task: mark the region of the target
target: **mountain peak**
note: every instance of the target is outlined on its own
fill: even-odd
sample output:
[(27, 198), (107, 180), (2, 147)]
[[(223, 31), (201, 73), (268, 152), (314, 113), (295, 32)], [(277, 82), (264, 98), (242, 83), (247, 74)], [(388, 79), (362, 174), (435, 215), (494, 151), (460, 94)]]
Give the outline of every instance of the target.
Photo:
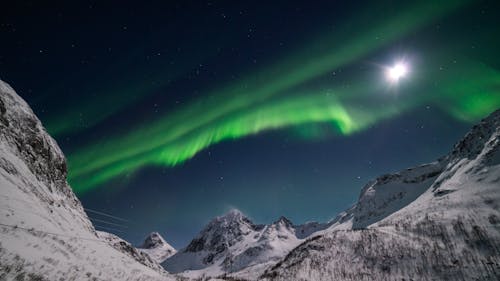
[(168, 244), (158, 232), (152, 232), (146, 237), (141, 247), (142, 248), (147, 249), (156, 248), (163, 245)]
[(281, 258), (291, 249), (299, 244), (301, 240), (295, 236), (295, 230), (292, 222), (283, 216), (271, 224), (267, 225), (254, 225), (240, 210), (233, 209), (223, 215), (215, 218), (192, 240), (188, 246), (161, 264), (171, 273), (179, 273), (188, 270), (200, 270), (210, 272), (235, 272), (251, 264), (263, 264)]
[(456, 143), (452, 152), (448, 155), (449, 159), (448, 160), (452, 162), (463, 158), (473, 159), (483, 150), (485, 145), (490, 141), (494, 134), (499, 134), (500, 122), (500, 109), (498, 109), (485, 118), (481, 120), (478, 124), (474, 125), (470, 131), (457, 143)]
[(246, 225), (247, 227), (254, 228), (254, 223), (246, 216), (240, 211), (236, 209), (232, 209), (224, 214), (220, 216), (215, 217), (212, 221), (211, 220), (205, 229), (217, 229), (221, 228), (225, 229), (236, 228), (241, 228), (242, 225)]
[(166, 241), (158, 232), (151, 232), (145, 239), (142, 245), (139, 249), (142, 252), (147, 254), (154, 260), (158, 263), (161, 263), (169, 257), (178, 252), (169, 244)]
[(288, 227), (292, 227), (294, 226), (292, 222), (287, 218), (284, 216), (280, 216), (280, 217), (277, 221), (273, 222), (273, 224), (277, 224), (284, 225)]
[(222, 252), (230, 246), (242, 239), (242, 237), (255, 229), (256, 227), (242, 212), (236, 209), (232, 209), (224, 215), (216, 217), (211, 221), (208, 224), (186, 248), (186, 251), (191, 252), (196, 252), (209, 249), (212, 250), (216, 248), (218, 253)]
[(237, 209), (232, 209), (228, 211), (228, 212), (221, 216), (219, 216), (215, 219), (224, 220), (228, 220), (232, 221), (236, 220), (240, 220), (247, 217), (239, 210)]

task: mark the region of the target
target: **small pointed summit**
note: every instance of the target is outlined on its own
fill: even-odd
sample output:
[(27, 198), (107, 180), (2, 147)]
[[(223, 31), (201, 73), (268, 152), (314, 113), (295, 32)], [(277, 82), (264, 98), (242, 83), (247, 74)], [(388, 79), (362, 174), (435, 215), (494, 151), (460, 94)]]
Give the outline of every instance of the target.
[(293, 227), (293, 223), (287, 218), (285, 216), (281, 216), (278, 220), (273, 223), (273, 224), (277, 224), (284, 225), (288, 227)]
[(231, 209), (226, 213), (213, 219), (209, 224), (209, 226), (219, 225), (220, 226), (226, 226), (244, 223), (244, 224), (248, 224), (253, 225), (252, 221), (247, 217), (240, 211), (237, 209)]
[(167, 244), (167, 243), (163, 238), (158, 232), (152, 232), (146, 237), (141, 247), (141, 248), (148, 249), (154, 248)]
[(218, 218), (236, 219), (239, 219), (246, 216), (239, 210), (237, 209), (232, 209), (228, 211), (228, 212)]
[(163, 262), (165, 260), (177, 252), (171, 245), (167, 243), (163, 237), (157, 232), (151, 232), (145, 239), (142, 245), (139, 250), (147, 254), (154, 260), (159, 263)]

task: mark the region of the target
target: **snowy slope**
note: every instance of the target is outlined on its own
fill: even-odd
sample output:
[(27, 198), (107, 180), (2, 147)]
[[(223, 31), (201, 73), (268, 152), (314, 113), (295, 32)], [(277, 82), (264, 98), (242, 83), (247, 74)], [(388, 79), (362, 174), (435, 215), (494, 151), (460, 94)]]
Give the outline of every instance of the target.
[(64, 156), (55, 142), (47, 133), (29, 107), (14, 91), (9, 85), (0, 80), (0, 280), (173, 280), (170, 276), (159, 267), (153, 268), (145, 266), (129, 255), (115, 249), (98, 236), (78, 200), (66, 182), (66, 164)]
[(145, 240), (138, 250), (148, 255), (156, 262), (160, 264), (168, 258), (173, 255), (177, 252), (171, 245), (167, 243), (163, 237), (157, 232), (151, 232), (145, 239)]
[(256, 225), (238, 210), (232, 210), (226, 214), (212, 220), (192, 241), (187, 247), (165, 261), (162, 265), (171, 273), (179, 273), (183, 276), (196, 278), (204, 276), (213, 276), (228, 275), (240, 278), (255, 279), (269, 266), (273, 264), (283, 257), (292, 249), (301, 243), (305, 237), (316, 231), (326, 229), (330, 224), (309, 223), (301, 226), (295, 226), (283, 216), (273, 223), (268, 225)]
[(266, 280), (500, 280), (500, 109), (474, 127), (454, 148), (451, 153), (434, 163), (401, 172), (395, 176), (383, 177), (367, 185), (362, 191), (359, 202), (353, 209), (353, 224), (355, 229), (331, 227), (320, 235), (311, 238), (293, 250), (275, 266), (267, 270), (262, 278)]
[(100, 239), (103, 240), (117, 250), (131, 257), (142, 264), (153, 269), (157, 271), (162, 271), (162, 266), (161, 268), (160, 263), (149, 255), (150, 254), (145, 253), (140, 249), (135, 248), (128, 242), (119, 237), (114, 234), (109, 233), (101, 231), (97, 231), (97, 234)]
[(363, 188), (354, 213), (353, 222), (353, 229), (364, 228), (382, 219), (406, 206), (424, 193), (435, 180), (442, 171), (443, 167), (442, 160), (412, 168), (407, 169), (399, 173), (384, 175), (369, 183)]

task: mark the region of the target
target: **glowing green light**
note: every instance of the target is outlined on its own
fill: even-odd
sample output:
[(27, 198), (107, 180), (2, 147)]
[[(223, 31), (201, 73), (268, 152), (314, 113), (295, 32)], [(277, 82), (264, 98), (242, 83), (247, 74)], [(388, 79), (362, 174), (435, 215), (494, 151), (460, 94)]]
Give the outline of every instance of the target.
[[(230, 139), (235, 139), (269, 130), (322, 122), (331, 122), (338, 130), (338, 135), (348, 135), (361, 130), (382, 119), (391, 117), (414, 105), (426, 100), (427, 96), (423, 94), (417, 98), (398, 101), (391, 104), (381, 104), (362, 107), (358, 106), (360, 98), (372, 99), (376, 94), (375, 86), (358, 82), (348, 89), (337, 87), (332, 91), (297, 92), (296, 88), (308, 81), (354, 61), (428, 22), (460, 6), (459, 1), (446, 1), (446, 4), (437, 5), (433, 2), (420, 2), (391, 17), (381, 19), (379, 24), (360, 26), (362, 31), (353, 35), (346, 33), (335, 36), (330, 35), (291, 57), (264, 70), (221, 89), (217, 89), (208, 94), (213, 98), (195, 101), (180, 109), (161, 118), (145, 127), (138, 128), (125, 135), (109, 138), (106, 142), (96, 143), (75, 152), (68, 157), (70, 168), (69, 180), (76, 192), (83, 192), (117, 177), (131, 173), (146, 165), (159, 165), (174, 166), (191, 158), (208, 146)], [(383, 34), (380, 40), (373, 39)]]

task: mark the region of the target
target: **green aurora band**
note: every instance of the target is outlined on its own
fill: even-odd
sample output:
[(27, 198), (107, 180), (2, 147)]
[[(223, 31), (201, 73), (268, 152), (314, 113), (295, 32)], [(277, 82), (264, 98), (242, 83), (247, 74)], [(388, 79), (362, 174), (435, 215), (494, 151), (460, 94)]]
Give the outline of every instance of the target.
[[(116, 136), (103, 143), (92, 144), (68, 156), (70, 168), (69, 181), (76, 192), (81, 193), (101, 185), (112, 179), (130, 174), (147, 165), (175, 166), (191, 158), (207, 147), (225, 140), (236, 139), (264, 131), (308, 124), (330, 122), (338, 134), (349, 135), (364, 129), (381, 120), (389, 118), (422, 104), (436, 104), (458, 119), (471, 122), (500, 106), (500, 99), (498, 94), (500, 75), (496, 70), (480, 63), (464, 60), (459, 72), (442, 77), (439, 82), (422, 79), (418, 88), (405, 92), (405, 98), (390, 99), (380, 86), (360, 79), (349, 87), (335, 85), (317, 90), (300, 90), (301, 85), (335, 69), (353, 62), (413, 30), (457, 8), (457, 3), (436, 5), (430, 2), (417, 4), (392, 18), (383, 20), (382, 24), (363, 29), (363, 34), (344, 36), (342, 45), (332, 42), (330, 50), (318, 51), (318, 43), (301, 54), (294, 57), (220, 90), (213, 91), (210, 99), (198, 100), (143, 127), (122, 136)], [(435, 77), (430, 70), (425, 77)], [(456, 79), (456, 75), (468, 77), (465, 79)], [(382, 34), (383, 38), (379, 40), (372, 39)], [(333, 41), (325, 38), (324, 43)]]
[[(239, 92), (251, 92), (243, 88), (258, 83), (269, 83), (268, 87), (259, 89), (259, 96), (264, 99), (266, 95), (271, 95), (328, 71), (333, 67), (340, 66), (354, 60), (365, 54), (438, 17), (465, 4), (469, 0), (459, 0), (439, 5), (434, 4), (430, 1), (409, 7), (404, 7), (406, 12), (395, 15), (393, 19), (385, 24), (374, 28), (368, 25), (363, 20), (357, 20), (354, 25), (341, 28), (333, 34), (319, 38), (312, 43), (302, 52), (295, 53), (289, 57), (304, 57), (298, 63), (296, 59), (283, 59), (284, 62), (271, 67), (260, 73), (250, 75), (245, 79), (221, 91), (216, 91), (220, 96), (220, 92), (224, 92), (228, 98)], [(90, 92), (87, 100), (79, 101), (78, 110), (74, 110), (72, 105), (67, 106), (60, 112), (48, 118), (45, 123), (48, 131), (54, 136), (58, 137), (74, 133), (93, 126), (152, 94), (166, 84), (195, 65), (196, 61), (204, 56), (194, 51), (187, 63), (172, 70), (163, 70), (149, 78), (150, 81), (161, 81), (157, 84), (145, 83), (129, 83), (139, 76), (137, 70), (132, 74), (127, 74), (125, 80), (122, 76), (116, 81), (98, 81), (111, 85), (106, 89), (97, 90), (93, 88), (85, 90)], [(376, 16), (373, 11), (379, 10), (380, 4), (365, 9), (365, 15), (357, 18), (372, 17), (374, 21), (383, 20), (383, 15)], [(273, 79), (269, 81), (261, 81), (269, 77), (274, 77), (284, 70), (294, 68), (298, 69), (285, 75), (281, 75), (281, 79)], [(344, 41), (337, 38), (349, 39), (350, 43), (338, 48), (335, 52), (331, 52), (330, 48)], [(370, 30), (352, 39), (351, 30)], [(324, 53), (322, 57), (308, 59), (309, 54)], [(120, 68), (127, 69), (136, 68), (124, 63)], [(205, 49), (215, 49), (215, 47), (203, 42)], [(59, 92), (66, 89), (57, 88), (48, 92)], [(373, 38), (382, 38), (374, 43)], [(138, 54), (129, 54), (134, 57)], [(124, 81), (129, 81), (124, 85)]]

